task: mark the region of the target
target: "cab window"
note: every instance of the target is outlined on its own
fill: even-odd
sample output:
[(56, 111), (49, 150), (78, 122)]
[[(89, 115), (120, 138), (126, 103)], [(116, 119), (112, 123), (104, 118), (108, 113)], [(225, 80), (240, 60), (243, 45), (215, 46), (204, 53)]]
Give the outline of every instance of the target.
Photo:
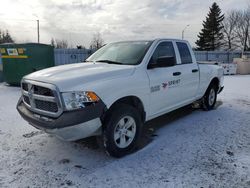
[(177, 44), (176, 42), (177, 46), (180, 56), (182, 65), (183, 64), (188, 64), (192, 63), (192, 58), (190, 52), (190, 51), (187, 44), (182, 42), (177, 42)]
[(152, 56), (151, 61), (152, 63), (156, 63), (157, 59), (161, 57), (174, 57), (176, 63), (176, 60), (174, 48), (172, 42), (163, 42), (159, 44), (155, 50)]

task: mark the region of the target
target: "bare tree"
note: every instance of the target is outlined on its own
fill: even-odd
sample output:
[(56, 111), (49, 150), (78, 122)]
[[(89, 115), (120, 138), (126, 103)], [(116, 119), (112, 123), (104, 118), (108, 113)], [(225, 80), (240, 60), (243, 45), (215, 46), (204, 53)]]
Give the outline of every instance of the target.
[(102, 47), (104, 43), (104, 40), (103, 40), (101, 35), (100, 32), (98, 32), (94, 34), (92, 40), (90, 44), (90, 49), (98, 49)]
[(67, 40), (61, 39), (63, 40), (57, 39), (53, 39), (52, 37), (51, 41), (51, 45), (55, 47), (56, 48), (68, 48), (68, 44)]
[(250, 6), (247, 10), (241, 11), (242, 10), (235, 11), (236, 13), (236, 17), (237, 21), (235, 29), (235, 33), (237, 37), (237, 41), (242, 49), (244, 51), (248, 50), (249, 46), (249, 42), (250, 38), (249, 39), (250, 25)]
[(61, 40), (57, 39), (56, 42), (56, 48), (68, 48), (68, 44), (67, 40), (62, 40), (64, 39)]
[(55, 47), (56, 46), (54, 38), (52, 38), (51, 41), (51, 46)]
[(225, 46), (227, 50), (232, 50), (236, 48), (237, 47), (236, 43), (236, 39), (237, 37), (235, 31), (237, 23), (237, 19), (238, 19), (236, 11), (231, 11), (229, 12), (228, 12), (222, 24), (223, 24), (224, 43), (224, 47)]
[[(250, 23), (248, 25), (248, 38), (247, 36), (248, 40), (248, 49), (246, 49), (250, 51)], [(248, 21), (250, 22), (250, 2), (248, 6), (247, 13)]]

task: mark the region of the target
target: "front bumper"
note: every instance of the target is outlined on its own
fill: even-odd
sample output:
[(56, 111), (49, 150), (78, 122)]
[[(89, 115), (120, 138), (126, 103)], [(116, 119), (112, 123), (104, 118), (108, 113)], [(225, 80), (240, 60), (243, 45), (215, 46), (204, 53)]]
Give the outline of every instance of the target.
[(72, 126), (63, 128), (49, 129), (44, 129), (44, 131), (50, 134), (54, 135), (63, 140), (70, 141), (74, 141), (92, 136), (100, 135), (102, 133), (101, 128), (102, 124), (100, 120), (100, 118), (95, 118), (95, 119), (82, 123)]
[(28, 109), (23, 102), (21, 97), (17, 105), (17, 109), (20, 115), (29, 123), (33, 126), (46, 132), (57, 136), (62, 139), (70, 141), (77, 140), (91, 136), (98, 135), (100, 132), (102, 124), (100, 118), (104, 113), (106, 109), (105, 104), (101, 101), (95, 104), (87, 106), (84, 108), (79, 110), (63, 112), (59, 117), (55, 118), (40, 115), (33, 112)]

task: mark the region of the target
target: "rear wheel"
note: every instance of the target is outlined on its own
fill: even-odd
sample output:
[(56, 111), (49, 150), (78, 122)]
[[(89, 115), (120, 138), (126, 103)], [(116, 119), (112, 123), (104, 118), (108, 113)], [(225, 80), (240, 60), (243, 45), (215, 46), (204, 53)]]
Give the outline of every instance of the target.
[(202, 100), (202, 105), (204, 110), (209, 110), (213, 109), (216, 103), (217, 97), (217, 88), (215, 84), (211, 84), (207, 90)]
[(139, 112), (134, 107), (124, 104), (120, 104), (115, 107), (107, 118), (105, 123), (104, 124), (104, 148), (105, 146), (107, 152), (112, 156), (117, 157), (121, 157), (133, 151), (133, 150), (137, 144), (141, 132), (142, 122), (141, 117)]

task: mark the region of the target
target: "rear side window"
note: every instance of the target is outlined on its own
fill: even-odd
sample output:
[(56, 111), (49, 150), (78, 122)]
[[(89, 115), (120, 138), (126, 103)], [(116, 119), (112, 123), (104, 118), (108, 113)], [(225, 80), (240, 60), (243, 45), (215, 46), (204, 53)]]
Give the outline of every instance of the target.
[(176, 43), (178, 48), (182, 64), (187, 64), (192, 63), (192, 58), (187, 44), (186, 43), (178, 42)]

